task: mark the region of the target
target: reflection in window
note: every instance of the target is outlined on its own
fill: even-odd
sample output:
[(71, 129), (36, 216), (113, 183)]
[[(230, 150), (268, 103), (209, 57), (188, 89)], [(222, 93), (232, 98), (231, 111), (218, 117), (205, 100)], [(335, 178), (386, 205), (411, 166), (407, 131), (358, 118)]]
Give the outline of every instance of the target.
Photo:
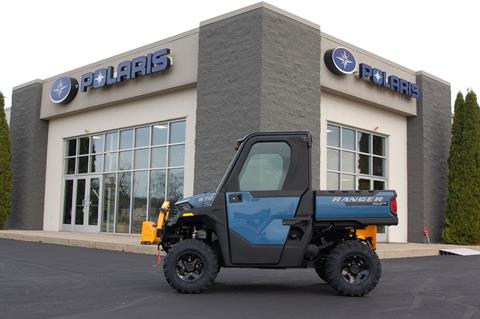
[(129, 149), (133, 147), (133, 130), (131, 129), (129, 130), (125, 130), (120, 132), (120, 149)]
[(151, 174), (150, 181), (150, 192), (149, 215), (149, 220), (152, 221), (157, 222), (158, 216), (160, 212), (161, 205), (162, 205), (165, 199), (165, 194), (166, 190), (165, 186), (166, 182), (166, 170), (152, 170), (150, 174)]
[(104, 170), (105, 172), (109, 172), (116, 171), (117, 169), (117, 154), (119, 153), (106, 153), (105, 156)]
[(124, 151), (119, 153), (119, 170), (128, 170), (132, 169), (132, 151)]
[(116, 186), (116, 173), (112, 174), (105, 174), (103, 177), (103, 184), (104, 182), (103, 191), (103, 198), (102, 221), (102, 231), (107, 232), (113, 232), (114, 230), (115, 205), (116, 194), (115, 190)]
[(372, 133), (365, 132), (335, 124), (328, 124), (327, 133), (327, 189), (332, 190), (338, 189), (345, 190), (371, 190), (377, 187), (385, 187), (387, 174), (386, 169), (387, 158), (386, 153), (386, 137)]
[(149, 132), (150, 128), (148, 127), (143, 127), (141, 128), (137, 128), (135, 131), (135, 147), (143, 147), (148, 146), (149, 142)]
[(165, 168), (167, 165), (166, 157), (167, 151), (167, 147), (156, 147), (151, 149), (151, 167), (154, 168)]
[(102, 171), (103, 159), (103, 155), (91, 155), (90, 158), (90, 172), (93, 173), (101, 172)]
[(118, 201), (117, 218), (115, 228), (116, 233), (129, 233), (130, 211), (131, 184), (131, 172), (125, 172), (119, 173), (118, 194)]
[(327, 172), (327, 190), (336, 190), (340, 189), (339, 186), (339, 175), (341, 174), (331, 172)]
[(327, 125), (327, 145), (329, 146), (336, 147), (340, 147), (340, 128), (336, 126), (332, 125)]
[(66, 159), (65, 168), (65, 174), (74, 174), (75, 172), (75, 167), (76, 159), (74, 158), (68, 158)]
[(358, 145), (359, 151), (365, 153), (369, 153), (370, 151), (370, 137), (371, 135), (367, 133), (359, 132), (358, 135)]
[(167, 184), (168, 191), (167, 195), (169, 200), (173, 203), (174, 203), (183, 197), (184, 176), (184, 172), (183, 169), (169, 169), (168, 172), (168, 186)]
[(383, 137), (374, 135), (373, 138), (373, 154), (383, 156), (385, 155), (385, 138)]
[(79, 138), (80, 145), (79, 146), (79, 154), (81, 155), (88, 154), (89, 152), (89, 137)]
[(183, 122), (175, 122), (170, 124), (170, 143), (181, 143), (185, 141), (185, 121), (181, 121)]
[(370, 173), (370, 157), (367, 155), (359, 154), (358, 157), (358, 172), (361, 174), (369, 175)]
[(353, 150), (355, 150), (355, 131), (351, 129), (342, 128), (342, 146), (340, 146), (344, 149)]
[(71, 218), (72, 216), (73, 191), (73, 180), (67, 180), (65, 181), (64, 200), (63, 219), (63, 223), (66, 224), (70, 224), (72, 220)]
[(336, 170), (338, 171), (340, 167), (340, 162), (339, 151), (334, 149), (328, 149), (327, 152), (327, 168), (330, 170)]
[(185, 145), (173, 145), (175, 146), (170, 146), (169, 151), (169, 166), (172, 167), (183, 166), (184, 164), (184, 159), (185, 155), (184, 153), (185, 149)]
[(134, 171), (133, 188), (133, 197), (132, 220), (132, 233), (141, 233), (142, 222), (146, 220), (147, 204), (148, 178), (148, 171)]
[(355, 171), (355, 153), (352, 152), (342, 151), (342, 171), (345, 172), (354, 173)]
[(152, 130), (152, 145), (162, 145), (167, 144), (168, 129), (168, 125), (166, 124), (156, 124), (158, 125), (153, 125)]
[(76, 155), (76, 151), (77, 139), (71, 139), (73, 140), (68, 140), (66, 143), (66, 156), (74, 156)]
[(91, 153), (98, 153), (103, 152), (103, 135), (95, 135), (93, 136), (92, 137), (92, 146)]
[[(93, 177), (90, 181), (97, 181), (99, 187), (97, 191), (102, 200), (97, 204), (102, 204), (100, 215), (87, 217), (91, 225), (100, 223), (100, 230), (105, 232), (140, 233), (142, 222), (148, 218), (156, 222), (160, 208), (166, 198), (174, 202), (183, 197), (184, 187), (185, 139), (185, 121), (176, 121), (113, 131), (65, 140), (64, 169), (64, 175), (70, 178), (65, 180), (64, 206), (64, 215), (71, 207), (73, 214), (64, 216), (64, 224), (83, 223), (83, 206), (71, 200), (76, 199), (81, 201), (83, 192), (76, 194), (77, 190), (76, 185), (85, 182), (85, 176), (81, 182), (80, 177), (89, 174)], [(69, 201), (67, 193), (74, 192)], [(96, 179), (99, 174), (103, 175), (101, 179)], [(77, 215), (74, 210), (79, 210)]]
[(88, 156), (82, 156), (78, 158), (78, 174), (88, 173)]
[(135, 150), (135, 156), (134, 160), (135, 164), (135, 169), (144, 169), (148, 167), (148, 154), (149, 150), (147, 149), (141, 149), (139, 150)]
[(109, 133), (105, 134), (105, 140), (106, 138), (105, 147), (105, 151), (109, 152), (110, 151), (116, 151), (118, 148), (118, 133), (116, 132), (111, 132), (113, 133)]
[(354, 175), (342, 174), (341, 177), (341, 189), (348, 190), (353, 190), (355, 189), (355, 185), (354, 181), (355, 179)]

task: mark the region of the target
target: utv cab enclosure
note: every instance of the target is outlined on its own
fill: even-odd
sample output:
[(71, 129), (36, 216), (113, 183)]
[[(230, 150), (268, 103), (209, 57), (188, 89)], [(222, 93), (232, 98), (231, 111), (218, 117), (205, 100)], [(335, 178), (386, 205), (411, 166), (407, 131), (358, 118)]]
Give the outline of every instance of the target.
[(221, 267), (271, 268), (314, 268), (319, 277), (342, 295), (361, 296), (372, 290), (378, 283), (381, 273), (381, 264), (375, 252), (376, 225), (394, 225), (398, 223), (395, 191), (316, 191), (311, 189), (311, 133), (304, 131), (294, 132), (261, 132), (249, 134), (237, 142), (236, 153), (216, 191), (211, 193), (205, 193), (182, 199), (166, 210), (159, 219), (157, 234), (159, 243), (167, 253), (163, 266), (165, 278), (172, 287), (182, 293), (199, 293), (208, 288), (214, 281)]

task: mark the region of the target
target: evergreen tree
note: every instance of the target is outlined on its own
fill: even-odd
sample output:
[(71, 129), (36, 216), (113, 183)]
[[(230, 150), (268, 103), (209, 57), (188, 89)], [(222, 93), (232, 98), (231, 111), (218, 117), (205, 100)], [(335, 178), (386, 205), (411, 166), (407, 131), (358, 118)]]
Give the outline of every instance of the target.
[(11, 158), (10, 147), (9, 130), (4, 110), (4, 96), (0, 91), (0, 229), (3, 229), (6, 220), (10, 212), (11, 193), (12, 189), (11, 166)]
[(445, 226), (443, 232), (443, 237), (448, 243), (463, 244), (480, 243), (480, 112), (475, 93), (471, 90), (464, 100), (462, 94), (458, 93), (455, 105), (455, 111), (452, 129), (452, 137), (449, 160), (449, 184), (448, 188), (449, 190), (445, 218)]

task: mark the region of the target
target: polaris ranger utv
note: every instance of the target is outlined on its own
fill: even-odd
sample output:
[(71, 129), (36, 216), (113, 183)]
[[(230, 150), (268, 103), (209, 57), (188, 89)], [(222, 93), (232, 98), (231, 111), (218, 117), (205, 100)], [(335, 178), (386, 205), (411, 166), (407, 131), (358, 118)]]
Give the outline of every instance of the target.
[[(319, 277), (326, 282), (341, 295), (362, 296), (371, 291), (379, 281), (381, 273), (381, 264), (375, 252), (376, 225), (394, 225), (398, 223), (395, 191), (316, 191), (311, 189), (311, 134), (307, 132), (270, 132), (249, 134), (237, 142), (236, 153), (215, 193), (206, 193), (182, 199), (169, 208), (166, 203), (157, 225), (153, 225), (159, 243), (167, 253), (164, 260), (163, 269), (166, 281), (180, 293), (200, 293), (212, 285), (221, 267), (236, 267), (277, 269), (286, 268), (314, 268)], [(148, 231), (148, 224), (143, 228)]]

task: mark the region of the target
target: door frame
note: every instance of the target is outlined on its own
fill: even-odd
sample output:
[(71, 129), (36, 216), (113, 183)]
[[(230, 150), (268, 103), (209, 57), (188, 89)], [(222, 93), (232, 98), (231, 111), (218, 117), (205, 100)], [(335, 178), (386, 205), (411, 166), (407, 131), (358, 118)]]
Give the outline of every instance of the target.
[[(71, 224), (63, 224), (63, 216), (64, 212), (62, 208), (62, 214), (61, 212), (62, 224), (62, 231), (86, 232), (99, 233), (101, 224), (101, 211), (103, 200), (103, 174), (94, 174), (90, 175), (84, 175), (76, 176), (69, 178), (65, 178), (63, 188), (65, 187), (65, 180), (73, 180), (72, 200), (71, 215)], [(79, 225), (75, 224), (76, 211), (76, 207), (78, 180), (85, 179), (85, 203), (90, 203), (90, 194), (91, 180), (98, 177), (99, 181), (99, 193), (98, 210), (97, 225), (89, 225), (88, 222), (89, 204), (83, 206), (83, 224)], [(65, 189), (62, 193), (62, 199), (65, 203)]]

